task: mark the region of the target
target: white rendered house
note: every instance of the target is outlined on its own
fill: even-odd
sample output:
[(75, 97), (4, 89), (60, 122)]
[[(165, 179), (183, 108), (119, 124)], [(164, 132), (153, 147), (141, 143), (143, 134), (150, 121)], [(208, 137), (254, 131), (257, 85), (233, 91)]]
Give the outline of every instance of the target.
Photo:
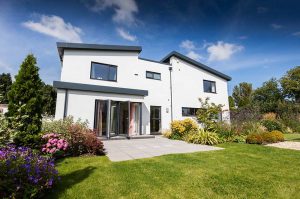
[(222, 120), (229, 120), (229, 112), (227, 82), (231, 80), (230, 77), (191, 59), (177, 52), (171, 52), (159, 62), (138, 57), (142, 49), (138, 46), (124, 46), (69, 43), (56, 43), (61, 61), (61, 81), (54, 81), (53, 85), (57, 90), (57, 99), (55, 119), (61, 119), (68, 116), (72, 116), (76, 119), (88, 120), (90, 127), (95, 130), (98, 136), (110, 137), (123, 135), (127, 137), (150, 134), (156, 134), (169, 127), (172, 120), (179, 120), (189, 117), (193, 117), (200, 104), (198, 99), (209, 97), (211, 102), (224, 105), (222, 115)]

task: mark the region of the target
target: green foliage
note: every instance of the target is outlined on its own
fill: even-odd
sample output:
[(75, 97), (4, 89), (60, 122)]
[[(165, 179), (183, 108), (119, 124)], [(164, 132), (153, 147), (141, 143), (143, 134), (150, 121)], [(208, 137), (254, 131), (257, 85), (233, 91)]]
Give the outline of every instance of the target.
[(198, 122), (202, 124), (205, 130), (211, 131), (215, 129), (217, 123), (219, 118), (219, 114), (222, 110), (223, 105), (217, 105), (214, 103), (209, 103), (209, 98), (207, 98), (204, 100), (203, 101), (200, 97), (199, 100), (201, 104), (201, 108), (197, 110), (197, 118)]
[(235, 104), (234, 98), (231, 96), (228, 97), (229, 105), (230, 110), (232, 110), (236, 109)]
[(12, 83), (12, 81), (10, 73), (2, 73), (0, 76), (0, 104), (8, 104), (8, 93), (11, 87)]
[(103, 143), (98, 139), (93, 131), (89, 129), (87, 121), (83, 122), (80, 120), (74, 122), (73, 117), (69, 117), (59, 120), (43, 120), (42, 130), (43, 134), (51, 133), (55, 133), (60, 135), (59, 137), (66, 139), (69, 144), (69, 148), (68, 151), (74, 156), (81, 155), (87, 153), (95, 155), (100, 155), (104, 154)]
[(281, 123), (275, 120), (262, 120), (261, 123), (264, 127), (266, 127), (269, 132), (270, 130), (270, 132), (275, 130), (280, 131), (284, 130), (283, 129), (283, 127)]
[(246, 139), (246, 142), (250, 144), (257, 144), (270, 143), (274, 143), (284, 141), (284, 136), (282, 132), (275, 130), (276, 131), (267, 132), (257, 133), (259, 132), (249, 134)]
[(41, 128), (42, 110), (42, 101), (41, 92), (42, 82), (40, 78), (38, 73), (39, 69), (36, 64), (36, 58), (31, 54), (26, 57), (26, 58), (21, 65), (18, 73), (15, 77), (15, 81), (12, 85), (8, 95), (9, 102), (7, 115), (9, 118), (10, 125), (16, 130), (17, 134), (14, 140), (17, 145), (35, 147), (40, 143), (36, 143), (40, 139), (38, 139)]
[(5, 118), (3, 114), (0, 113), (0, 147), (6, 145), (10, 138), (10, 129), (8, 127), (8, 122), (6, 118)]
[(251, 144), (262, 144), (263, 142), (263, 138), (261, 134), (259, 133), (253, 133), (249, 134), (246, 138), (246, 143)]
[(53, 86), (45, 84), (43, 84), (42, 91), (43, 110), (43, 114), (46, 115), (53, 115), (55, 114), (56, 100), (56, 91)]
[(186, 141), (192, 143), (197, 144), (214, 145), (219, 143), (220, 141), (219, 137), (218, 136), (215, 132), (211, 132), (203, 129), (199, 129), (198, 131), (191, 133), (188, 134), (185, 138)]
[(56, 133), (62, 135), (62, 137), (67, 138), (69, 137), (69, 130), (73, 124), (75, 124), (80, 126), (83, 128), (88, 129), (88, 123), (89, 122), (85, 121), (78, 120), (75, 122), (72, 116), (71, 116), (66, 117), (66, 118), (58, 120), (48, 119), (44, 119), (42, 122), (42, 130), (41, 130), (43, 134), (50, 133)]
[(283, 89), (283, 93), (288, 97), (293, 99), (294, 100), (298, 103), (300, 103), (300, 66), (298, 66), (296, 67), (291, 69), (281, 78), (280, 82)]
[(236, 105), (239, 107), (244, 107), (250, 104), (251, 103), (252, 91), (253, 93), (252, 85), (251, 83), (241, 82), (243, 83), (239, 83), (239, 85), (236, 85), (233, 90), (232, 96)]
[(85, 128), (81, 125), (77, 124), (73, 124), (68, 128), (69, 138), (68, 143), (70, 144), (69, 149), (69, 150), (73, 156), (77, 156), (82, 155), (88, 153), (88, 154), (99, 155), (103, 155), (104, 153), (104, 146), (102, 142), (97, 138), (95, 133), (91, 130), (87, 128)]
[(172, 122), (171, 123), (171, 132), (172, 132), (170, 136), (168, 136), (172, 139), (182, 139), (185, 135), (198, 130), (198, 125), (193, 119), (187, 118), (183, 120), (176, 120)]
[(281, 90), (279, 89), (279, 85), (277, 80), (274, 78), (271, 79), (263, 83), (262, 87), (256, 89), (253, 94), (253, 102), (259, 106), (260, 110), (261, 113), (276, 112), (277, 112), (278, 106), (278, 105), (282, 100), (283, 102), (283, 96)]

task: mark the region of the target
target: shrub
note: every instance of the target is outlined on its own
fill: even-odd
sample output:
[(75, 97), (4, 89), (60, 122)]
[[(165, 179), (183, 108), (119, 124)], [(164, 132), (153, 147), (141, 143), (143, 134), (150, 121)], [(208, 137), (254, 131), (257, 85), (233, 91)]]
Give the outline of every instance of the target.
[(259, 133), (250, 133), (246, 138), (246, 143), (251, 144), (262, 144), (263, 142), (263, 138), (261, 134)]
[(69, 148), (72, 155), (76, 156), (81, 155), (87, 153), (95, 155), (102, 155), (104, 154), (104, 150), (103, 143), (97, 138), (95, 133), (93, 131), (78, 124), (74, 124), (69, 127), (68, 132), (69, 136), (68, 134), (69, 139), (68, 141), (70, 145)]
[(42, 137), (46, 142), (42, 147), (42, 152), (48, 154), (49, 154), (56, 157), (61, 156), (63, 156), (66, 152), (68, 148), (68, 143), (66, 140), (59, 138), (59, 135), (54, 133), (48, 133), (50, 134), (46, 134)]
[(87, 121), (83, 122), (80, 120), (74, 122), (74, 120), (72, 116), (69, 116), (65, 118), (60, 120), (52, 120), (54, 119), (43, 120), (42, 125), (42, 131), (43, 133), (47, 133), (54, 132), (60, 135), (65, 138), (68, 138), (69, 134), (68, 132), (70, 127), (74, 124), (79, 125), (83, 128), (84, 128), (88, 129), (88, 125)]
[(170, 137), (170, 138), (175, 139), (181, 139), (187, 134), (191, 132), (197, 131), (198, 129), (198, 124), (193, 120), (189, 118), (187, 118), (183, 120), (177, 120), (172, 122), (171, 125), (171, 129), (172, 133)]
[(270, 112), (271, 113), (266, 113), (262, 116), (263, 120), (275, 121), (277, 116), (276, 113)]
[(234, 136), (235, 132), (232, 130), (234, 130), (231, 125), (223, 122), (218, 122), (220, 123), (216, 123), (215, 130), (215, 131), (218, 135), (224, 142), (231, 141)]
[(172, 131), (168, 129), (169, 130), (164, 130), (162, 133), (163, 136), (167, 138), (170, 138), (172, 134)]
[(273, 143), (277, 142), (277, 137), (273, 134), (270, 132), (265, 132), (261, 134), (262, 138), (264, 143)]
[(200, 144), (211, 145), (218, 144), (220, 140), (219, 139), (218, 135), (214, 132), (211, 132), (203, 129), (199, 129), (197, 132), (189, 133), (185, 138), (186, 141), (191, 143)]
[(270, 132), (275, 130), (282, 131), (283, 127), (282, 124), (277, 121), (273, 120), (275, 121), (271, 120), (262, 120), (261, 123), (264, 127), (266, 127), (269, 132), (270, 130)]
[(41, 91), (42, 86), (42, 82), (39, 76), (39, 69), (36, 63), (36, 58), (30, 53), (25, 59), (21, 65), (18, 73), (15, 77), (15, 80), (12, 85), (11, 89), (8, 93), (8, 100), (9, 102), (7, 115), (9, 119), (9, 125), (15, 125), (10, 127), (16, 130), (16, 135), (14, 138), (14, 142), (19, 146), (27, 146), (36, 148), (40, 148), (40, 138), (39, 134), (41, 130), (42, 118), (42, 105), (43, 107)]
[(254, 133), (263, 133), (267, 131), (267, 129), (258, 122), (254, 122), (251, 121), (247, 122), (242, 123), (242, 134), (244, 135), (248, 135)]
[(209, 98), (206, 98), (204, 101), (203, 99), (199, 98), (199, 100), (201, 104), (201, 108), (198, 109), (196, 114), (198, 122), (202, 124), (205, 130), (214, 130), (215, 126), (219, 119), (219, 114), (222, 110), (223, 105), (220, 105), (222, 104), (217, 105), (214, 103), (209, 103)]
[(43, 157), (33, 152), (31, 149), (23, 147), (16, 148), (13, 146), (8, 146), (0, 149), (0, 198), (29, 198), (40, 197), (46, 189), (50, 189), (58, 180), (58, 173), (55, 169), (53, 160), (46, 157)]
[(275, 130), (275, 131), (270, 132), (275, 136), (277, 141), (281, 142), (284, 141), (284, 136), (282, 132), (278, 131)]
[(2, 146), (6, 145), (10, 138), (10, 134), (9, 130), (10, 131), (8, 127), (8, 122), (4, 116), (4, 115), (0, 113), (0, 146)]

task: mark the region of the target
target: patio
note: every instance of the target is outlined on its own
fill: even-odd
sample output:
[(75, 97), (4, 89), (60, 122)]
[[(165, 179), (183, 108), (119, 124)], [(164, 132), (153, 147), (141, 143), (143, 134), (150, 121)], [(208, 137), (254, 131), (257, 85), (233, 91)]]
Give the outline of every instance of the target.
[(105, 149), (106, 149), (107, 155), (111, 161), (123, 161), (136, 159), (147, 158), (169, 154), (188, 153), (203, 151), (221, 150), (223, 148), (211, 146), (187, 143), (183, 141), (176, 140), (172, 140), (159, 136), (155, 136), (155, 138), (144, 139), (116, 140), (107, 140), (103, 141)]

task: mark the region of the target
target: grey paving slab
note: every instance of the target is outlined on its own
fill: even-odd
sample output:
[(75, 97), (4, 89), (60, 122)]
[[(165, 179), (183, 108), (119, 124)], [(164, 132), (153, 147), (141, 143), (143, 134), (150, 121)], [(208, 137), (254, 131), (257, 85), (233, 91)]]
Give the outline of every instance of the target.
[(147, 158), (169, 154), (184, 153), (188, 153), (202, 151), (207, 151), (220, 150), (224, 148), (211, 146), (187, 143), (183, 141), (173, 140), (168, 139), (160, 136), (156, 136), (155, 138), (143, 139), (118, 140), (107, 140), (103, 141), (105, 149), (106, 149), (107, 155), (111, 161), (123, 161), (135, 159)]

